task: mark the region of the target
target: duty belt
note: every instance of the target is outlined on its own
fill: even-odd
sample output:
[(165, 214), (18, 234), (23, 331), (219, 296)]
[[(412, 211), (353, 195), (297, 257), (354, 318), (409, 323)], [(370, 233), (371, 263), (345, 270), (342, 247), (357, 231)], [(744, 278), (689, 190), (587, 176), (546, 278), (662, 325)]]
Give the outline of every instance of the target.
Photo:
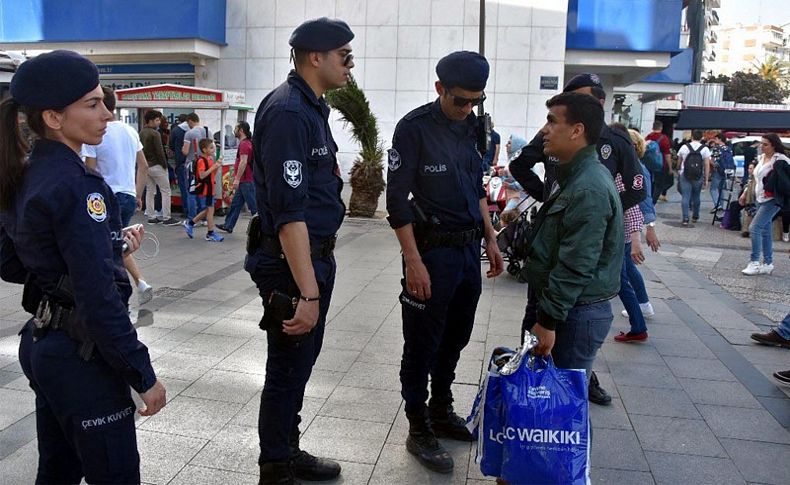
[(86, 361), (90, 360), (93, 354), (94, 343), (80, 334), (77, 328), (76, 313), (73, 308), (61, 305), (54, 301), (49, 296), (44, 295), (41, 299), (33, 319), (32, 320), (32, 333), (34, 342), (44, 338), (48, 332), (62, 329), (73, 339), (79, 343), (79, 356)]
[[(315, 243), (311, 241), (310, 250), (311, 259), (321, 259), (331, 255), (336, 245), (337, 235), (333, 235), (323, 241)], [(261, 237), (260, 247), (266, 254), (283, 259), (285, 258), (279, 238), (265, 235)]]
[(463, 231), (451, 232), (443, 232), (435, 230), (429, 230), (422, 241), (418, 242), (422, 248), (427, 249), (438, 247), (462, 247), (474, 242), (479, 242), (482, 238), (482, 231), (478, 228)]

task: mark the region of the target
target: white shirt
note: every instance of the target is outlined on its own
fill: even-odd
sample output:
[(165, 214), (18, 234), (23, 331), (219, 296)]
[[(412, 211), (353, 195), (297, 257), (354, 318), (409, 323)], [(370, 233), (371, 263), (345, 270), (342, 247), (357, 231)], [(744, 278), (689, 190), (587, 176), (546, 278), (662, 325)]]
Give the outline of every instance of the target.
[[(690, 153), (689, 144), (685, 144), (681, 146), (678, 152), (678, 157), (680, 161), (680, 165), (679, 174), (683, 174), (684, 168), (684, 163), (686, 156)], [(709, 148), (706, 145), (700, 152), (703, 160), (710, 159), (712, 155)], [(695, 151), (698, 150), (701, 143), (697, 141), (691, 141), (690, 144)]]
[(112, 121), (107, 124), (107, 131), (99, 145), (83, 145), (82, 156), (96, 158), (97, 162), (97, 170), (103, 177), (114, 193), (123, 193), (136, 196), (135, 176), (136, 172), (136, 160), (137, 152), (141, 151), (143, 147), (138, 134), (132, 127), (121, 121)]
[(759, 161), (754, 170), (752, 175), (755, 180), (755, 192), (756, 200), (759, 204), (773, 199), (773, 197), (766, 197), (764, 186), (763, 184), (764, 178), (772, 169), (776, 160), (784, 160), (790, 164), (790, 160), (784, 155), (776, 153), (769, 159), (766, 159), (765, 153), (759, 156)]

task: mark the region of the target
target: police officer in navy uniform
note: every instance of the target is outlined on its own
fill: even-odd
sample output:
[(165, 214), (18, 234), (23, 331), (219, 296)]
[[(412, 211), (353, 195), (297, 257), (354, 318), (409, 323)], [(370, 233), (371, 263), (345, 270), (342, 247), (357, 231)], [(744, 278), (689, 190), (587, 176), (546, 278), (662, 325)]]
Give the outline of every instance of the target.
[(336, 157), (337, 147), (328, 124), (329, 108), (323, 97), (327, 90), (345, 86), (354, 65), (349, 42), (355, 37), (346, 22), (322, 18), (305, 22), (295, 29), (290, 38), (295, 69), (289, 73), (287, 80), (263, 99), (256, 116), (253, 140), (255, 150), (254, 179), (261, 228), (251, 226), (245, 267), (258, 287), (264, 302), (264, 316), (260, 324), (267, 332), (268, 351), (266, 379), (262, 395), (259, 418), (260, 454), (260, 483), (293, 483), (294, 477), (303, 480), (328, 480), (340, 475), (340, 464), (313, 456), (299, 448), (299, 425), (305, 387), (322, 346), (326, 316), (334, 284), (336, 265), (333, 252), (336, 235), (346, 212), (341, 197), (342, 182)]
[[(404, 274), (400, 297), (405, 342), (400, 375), (409, 431), (406, 446), (428, 469), (444, 473), (452, 472), (453, 461), (446, 449), (436, 440), (437, 436), (466, 441), (472, 440), (463, 419), (453, 412), (451, 387), (460, 353), (469, 341), (481, 288), (480, 244), (483, 237), (490, 262), (489, 278), (502, 273), (503, 261), (496, 243), (496, 234), (490, 222), (482, 178), (481, 157), (476, 148), (476, 118), (472, 112), (473, 107), (482, 103), (489, 70), (488, 61), (475, 52), (459, 51), (444, 57), (436, 66), (438, 99), (408, 113), (397, 125), (388, 157), (387, 207), (389, 224), (394, 229), (402, 249)], [(429, 375), (431, 379), (431, 397), (427, 407)]]
[[(616, 177), (620, 173), (626, 190), (620, 194), (621, 202), (624, 211), (635, 206), (647, 196), (641, 165), (630, 138), (604, 124), (596, 146), (600, 162)], [(532, 140), (509, 165), (510, 172), (532, 197), (542, 201), (547, 197), (555, 179), (556, 162), (543, 154), (543, 135), (539, 132)], [(594, 96), (603, 105), (606, 95), (599, 76), (590, 72), (574, 76), (565, 86), (562, 92), (577, 92)], [(596, 375), (592, 372), (589, 388), (589, 401), (605, 406), (611, 403), (611, 397), (600, 385)], [(527, 331), (537, 320), (537, 296), (528, 290), (528, 302), (522, 328)], [(535, 164), (542, 162), (546, 165), (546, 177), (543, 183), (532, 170)]]
[[(53, 51), (24, 62), (11, 80), (10, 96), (0, 104), (0, 195), (0, 276), (7, 281), (24, 284), (22, 306), (34, 316), (22, 329), (19, 353), (21, 367), (35, 393), (39, 459), (36, 483), (79, 483), (83, 477), (89, 483), (140, 483), (134, 419), (135, 407), (129, 387), (140, 393), (146, 407), (138, 412), (146, 417), (154, 414), (166, 404), (165, 387), (156, 379), (146, 347), (139, 341), (126, 311), (132, 290), (123, 263), (123, 252), (138, 249), (142, 230), (122, 229), (119, 206), (100, 174), (86, 167), (79, 156), (83, 144), (99, 145), (112, 114), (105, 108), (97, 68), (93, 63), (72, 51)], [(26, 147), (17, 125), (17, 113), (25, 112), (29, 126), (39, 137), (27, 161)]]

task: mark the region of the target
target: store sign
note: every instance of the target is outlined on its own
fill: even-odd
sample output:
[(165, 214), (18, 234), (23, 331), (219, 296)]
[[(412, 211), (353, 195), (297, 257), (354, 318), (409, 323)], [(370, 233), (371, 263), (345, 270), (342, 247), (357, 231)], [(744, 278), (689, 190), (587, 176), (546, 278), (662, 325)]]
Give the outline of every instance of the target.
[(213, 91), (176, 86), (162, 86), (146, 89), (133, 90), (125, 92), (116, 92), (118, 101), (135, 102), (143, 102), (182, 103), (188, 104), (193, 103), (218, 102), (223, 102), (223, 93), (218, 91)]
[(540, 90), (557, 90), (558, 88), (559, 79), (558, 76), (540, 76)]

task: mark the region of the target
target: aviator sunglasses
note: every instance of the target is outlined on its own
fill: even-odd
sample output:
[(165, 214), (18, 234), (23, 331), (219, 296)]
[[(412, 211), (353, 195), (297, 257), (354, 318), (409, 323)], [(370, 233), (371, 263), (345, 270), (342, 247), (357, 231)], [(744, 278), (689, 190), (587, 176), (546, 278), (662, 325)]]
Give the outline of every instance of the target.
[(454, 106), (459, 107), (465, 107), (466, 105), (471, 103), (473, 107), (479, 106), (487, 99), (484, 92), (480, 97), (476, 98), (467, 98), (459, 96), (452, 94), (448, 89), (447, 93), (453, 98), (453, 102)]

